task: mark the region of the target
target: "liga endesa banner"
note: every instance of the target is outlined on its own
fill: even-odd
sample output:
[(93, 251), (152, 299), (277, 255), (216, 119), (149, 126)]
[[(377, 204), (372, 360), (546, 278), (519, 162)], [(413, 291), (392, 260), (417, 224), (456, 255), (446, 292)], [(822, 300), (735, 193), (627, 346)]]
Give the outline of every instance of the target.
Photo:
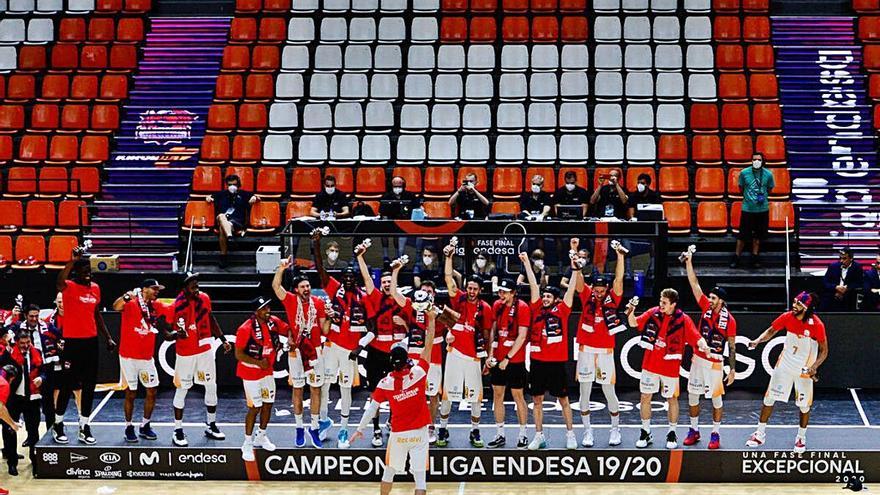
[[(880, 452), (846, 451), (811, 451), (801, 454), (785, 451), (717, 451), (553, 450), (537, 451), (507, 450), (459, 450), (431, 449), (427, 480), (436, 482), (535, 481), (558, 482), (749, 482), (845, 483), (851, 476), (863, 479), (880, 472)], [(384, 451), (282, 449), (269, 453), (258, 449), (256, 462), (245, 463), (238, 448), (215, 449), (89, 448), (42, 445), (37, 447), (37, 477), (52, 479), (248, 480), (255, 481), (380, 481), (384, 467)]]
[[(821, 316), (826, 326), (829, 339), (829, 357), (820, 369), (818, 387), (837, 388), (876, 388), (880, 380), (880, 369), (876, 365), (880, 358), (874, 330), (880, 328), (880, 314), (829, 314)], [(773, 365), (782, 349), (785, 335), (779, 334), (769, 342), (752, 351), (747, 348), (748, 341), (762, 333), (779, 314), (758, 313), (736, 315), (738, 325), (736, 381), (734, 388), (763, 389), (767, 386)], [(616, 335), (617, 386), (625, 388), (637, 388), (643, 353), (638, 344), (640, 335), (632, 329)], [(172, 342), (157, 342), (157, 366), (162, 384), (171, 387), (176, 356)], [(221, 386), (239, 387), (241, 383), (235, 376), (235, 363), (234, 355), (215, 348), (218, 379)], [(99, 361), (99, 383), (116, 382), (119, 378), (118, 357), (101, 346)], [(217, 313), (218, 322), (230, 341), (234, 341), (235, 330), (249, 315), (245, 313)], [(275, 368), (275, 377), (287, 384), (287, 356), (280, 356)], [(104, 317), (111, 334), (118, 335), (119, 313), (105, 313)], [(686, 377), (690, 362), (686, 357), (681, 370), (682, 377)], [(572, 314), (570, 329), (577, 329), (577, 314)], [(571, 370), (570, 377), (574, 385), (574, 360), (569, 363)]]

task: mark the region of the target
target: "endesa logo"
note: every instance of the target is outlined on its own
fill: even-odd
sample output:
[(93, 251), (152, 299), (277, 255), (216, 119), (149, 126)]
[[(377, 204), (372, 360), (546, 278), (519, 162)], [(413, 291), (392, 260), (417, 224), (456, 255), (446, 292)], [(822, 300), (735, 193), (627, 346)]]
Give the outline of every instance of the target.
[(191, 463), (197, 464), (218, 463), (223, 464), (227, 463), (227, 458), (226, 454), (214, 454), (198, 453), (196, 454), (180, 454), (178, 457), (178, 462), (182, 464)]

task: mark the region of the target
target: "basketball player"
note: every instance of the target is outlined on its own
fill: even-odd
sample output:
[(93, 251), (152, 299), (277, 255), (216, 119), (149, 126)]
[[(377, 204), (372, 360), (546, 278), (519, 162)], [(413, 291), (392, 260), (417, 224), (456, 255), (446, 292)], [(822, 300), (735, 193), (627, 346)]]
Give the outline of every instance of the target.
[(435, 333), (435, 314), (429, 309), (426, 313), (426, 328), (424, 348), (415, 364), (410, 358), (406, 349), (401, 346), (395, 346), (391, 351), (390, 366), (393, 370), (379, 382), (370, 402), (352, 439), (356, 441), (363, 436), (363, 431), (377, 414), (381, 403), (389, 402), (391, 413), (391, 432), (389, 436), (385, 466), (382, 478), (380, 493), (386, 495), (390, 494), (395, 474), (404, 471), (407, 458), (409, 458), (410, 470), (414, 478), (416, 495), (426, 495), (426, 473), (428, 465), (428, 426), (431, 422), (430, 412), (426, 400), (427, 376), (430, 368), (428, 361), (432, 352)]
[[(341, 284), (336, 278), (328, 275), (323, 264), (322, 256), (318, 255), (315, 259), (316, 267), (323, 287), (330, 300), (330, 306), (326, 309), (329, 322), (329, 333), (323, 349), (324, 371), (324, 382), (322, 387), (319, 432), (322, 441), (326, 440), (327, 432), (333, 423), (328, 418), (330, 384), (339, 383), (341, 402), (341, 423), (337, 437), (338, 448), (347, 448), (349, 444), (348, 423), (352, 399), (352, 388), (356, 374), (356, 357), (352, 353), (367, 330), (366, 292), (358, 287), (355, 272), (351, 267), (346, 267), (343, 271)], [(320, 233), (315, 234), (313, 252), (321, 254)]]
[(566, 367), (569, 357), (568, 325), (576, 287), (583, 274), (572, 259), (572, 279), (562, 299), (557, 287), (548, 287), (541, 291), (529, 260), (528, 253), (522, 252), (519, 256), (525, 270), (530, 289), (530, 305), (532, 316), (530, 332), (530, 348), (531, 368), (529, 372), (529, 391), (533, 401), (533, 410), (536, 432), (528, 447), (530, 451), (546, 448), (546, 439), (543, 433), (543, 402), (545, 393), (548, 392), (559, 401), (566, 427), (566, 449), (576, 449), (577, 443), (573, 429), (573, 418), (568, 396), (568, 385), (569, 375)]
[[(254, 447), (260, 447), (267, 451), (274, 451), (276, 447), (267, 436), (266, 431), (271, 414), (276, 392), (276, 386), (273, 374), (278, 350), (281, 346), (279, 335), (289, 336), (289, 325), (277, 317), (271, 314), (269, 306), (271, 302), (270, 298), (258, 297), (253, 302), (253, 315), (240, 325), (236, 333), (235, 354), (237, 361), (236, 375), (242, 379), (248, 408), (245, 419), (245, 439), (241, 448), (243, 461), (255, 461)], [(260, 418), (259, 427), (254, 436), (254, 427), (258, 414)]]
[(669, 427), (666, 439), (666, 447), (673, 450), (678, 446), (676, 432), (679, 410), (678, 402), (680, 365), (685, 343), (695, 344), (699, 337), (693, 322), (677, 305), (679, 298), (676, 289), (662, 289), (659, 306), (651, 308), (636, 318), (634, 312), (635, 306), (628, 304), (626, 310), (629, 325), (642, 333), (640, 345), (645, 349), (640, 380), (640, 411), (642, 426), (639, 439), (636, 443), (636, 448), (645, 448), (651, 444), (653, 440), (651, 433), (651, 401), (654, 393), (660, 392), (663, 398), (667, 399)]
[[(158, 293), (165, 288), (154, 279), (148, 279), (143, 281), (139, 290), (132, 290), (117, 298), (113, 305), (114, 311), (121, 311), (119, 359), (122, 376), (128, 387), (125, 392), (124, 413), (126, 424), (124, 437), (127, 443), (137, 443), (139, 437), (149, 440), (156, 440), (157, 436), (150, 426), (150, 420), (155, 404), (159, 381), (154, 359), (155, 343), (155, 336), (161, 331), (163, 337), (174, 337), (168, 319), (173, 318), (170, 307), (157, 301)], [(146, 393), (142, 420), (137, 436), (132, 422), (134, 405), (139, 381), (144, 386)]]
[[(427, 319), (425, 305), (433, 305), (436, 293), (436, 286), (432, 280), (422, 280), (419, 289), (426, 297), (426, 301), (417, 301), (414, 306), (414, 300), (404, 296), (398, 291), (398, 276), (401, 269), (406, 265), (400, 260), (395, 260), (392, 265), (391, 292), (396, 302), (405, 310), (407, 324), (409, 331), (407, 335), (407, 346), (410, 357), (417, 358), (424, 348)], [(442, 382), (442, 353), (443, 333), (446, 327), (439, 321), (435, 321), (435, 332), (434, 345), (429, 361), (430, 366), (428, 371), (426, 392), (429, 402), (432, 423), (428, 427), (429, 444), (436, 444), (436, 438), (434, 422), (439, 408), (439, 394)]]
[[(688, 396), (690, 423), (690, 428), (683, 444), (688, 447), (700, 441), (699, 423), (700, 399), (702, 395), (712, 400), (713, 412), (713, 424), (708, 449), (720, 449), (720, 426), (723, 413), (723, 404), (724, 384), (731, 386), (735, 379), (736, 356), (735, 351), (736, 321), (726, 305), (727, 294), (723, 288), (715, 286), (707, 296), (703, 293), (694, 270), (692, 259), (693, 253), (687, 251), (684, 255), (688, 280), (694, 296), (702, 312), (698, 327), (700, 337), (694, 350), (688, 381)], [(723, 354), (727, 342), (729, 371), (725, 382), (723, 375)]]
[[(591, 286), (586, 285), (581, 275), (578, 286), (582, 311), (577, 332), (578, 355), (577, 360), (577, 379), (579, 383), (580, 395), (579, 403), (584, 431), (582, 446), (591, 448), (594, 444), (594, 435), (591, 427), (590, 406), (590, 398), (594, 382), (600, 385), (606, 400), (611, 422), (609, 445), (614, 446), (621, 444), (621, 436), (619, 426), (619, 403), (614, 386), (616, 382), (614, 349), (615, 345), (615, 335), (626, 328), (618, 314), (623, 292), (625, 265), (625, 250), (615, 243), (617, 257), (614, 279), (609, 291), (608, 281), (602, 274), (595, 276)], [(577, 251), (578, 239), (572, 239), (571, 246), (573, 251)]]
[(440, 424), (436, 446), (447, 447), (449, 437), (448, 422), (453, 402), (467, 401), (471, 408), (471, 429), (469, 440), (472, 447), (481, 449), (484, 445), (479, 430), (482, 395), (482, 375), (481, 358), (486, 357), (485, 334), (492, 325), (492, 312), (489, 304), (480, 299), (481, 281), (476, 278), (468, 278), (465, 282), (465, 291), (459, 290), (453, 276), (453, 261), (456, 246), (450, 244), (443, 248), (445, 259), (444, 275), (449, 297), (451, 308), (460, 315), (457, 321), (447, 333), (446, 338), (447, 347), (446, 364), (443, 379), (443, 390), (440, 408)]
[(216, 414), (218, 399), (217, 390), (216, 364), (213, 346), (215, 338), (219, 339), (226, 353), (232, 351), (232, 345), (226, 340), (212, 311), (212, 305), (210, 297), (199, 289), (199, 274), (195, 273), (187, 276), (184, 281), (184, 287), (175, 300), (173, 307), (173, 318), (177, 325), (175, 349), (176, 349), (175, 378), (176, 391), (173, 400), (175, 423), (173, 442), (176, 446), (186, 447), (188, 443), (182, 426), (186, 395), (193, 384), (204, 385), (204, 401), (207, 410), (205, 436), (215, 440), (224, 440), (225, 436), (216, 425)]
[(795, 453), (803, 453), (806, 449), (806, 430), (808, 425), (813, 397), (813, 383), (816, 379), (817, 370), (824, 362), (828, 355), (828, 343), (824, 324), (814, 312), (819, 300), (814, 293), (801, 292), (794, 300), (791, 310), (777, 317), (759, 337), (749, 343), (749, 349), (755, 349), (759, 344), (769, 341), (778, 331), (786, 330), (785, 343), (781, 354), (772, 373), (761, 411), (757, 428), (745, 445), (749, 447), (757, 447), (762, 445), (766, 438), (766, 426), (772, 413), (775, 401), (788, 402), (793, 385), (796, 396), (795, 404), (800, 409), (800, 420), (794, 448)]
[[(321, 337), (328, 333), (329, 327), (324, 300), (311, 294), (311, 284), (305, 276), (299, 275), (295, 276), (292, 283), (293, 293), (289, 292), (282, 287), (283, 274), (292, 264), (292, 258), (287, 258), (281, 262), (273, 278), (272, 287), (276, 296), (284, 306), (291, 329), (290, 333), (288, 361), (290, 381), (293, 388), (293, 406), (296, 425), (295, 446), (300, 448), (305, 446), (306, 436), (314, 448), (322, 448), (320, 433), (319, 418), (321, 402), (321, 390), (324, 378), (324, 368), (321, 343)], [(309, 405), (310, 415), (310, 425), (307, 436), (303, 426), (304, 390), (305, 385), (309, 385), (310, 395)]]
[(60, 385), (61, 361), (60, 357), (61, 351), (60, 347), (61, 333), (53, 324), (40, 319), (40, 308), (35, 304), (30, 304), (24, 308), (25, 319), (19, 324), (12, 327), (17, 327), (17, 332), (25, 331), (30, 335), (34, 346), (40, 353), (45, 369), (43, 373), (44, 377), (40, 388), (41, 402), (47, 430), (51, 430), (54, 423), (54, 407), (55, 397)]
[(78, 247), (73, 249), (71, 258), (58, 275), (56, 286), (61, 293), (66, 314), (65, 323), (62, 329), (64, 344), (62, 355), (62, 381), (55, 409), (55, 423), (53, 427), (53, 438), (56, 443), (67, 444), (69, 438), (65, 435), (63, 419), (72, 391), (81, 390), (81, 397), (78, 440), (82, 443), (92, 445), (96, 443), (89, 426), (89, 417), (91, 416), (98, 368), (98, 332), (105, 339), (108, 350), (115, 350), (116, 343), (109, 334), (99, 310), (101, 295), (100, 287), (92, 281), (90, 262), (82, 257), (83, 250)]
[[(7, 405), (12, 393), (12, 384), (17, 380), (20, 375), (19, 369), (15, 366), (10, 364), (3, 366), (0, 370), (0, 421), (2, 421), (2, 428), (4, 432), (10, 429), (13, 435), (19, 431), (19, 426), (16, 420), (11, 415)], [(14, 458), (18, 460), (17, 450), (13, 446), (13, 452), (8, 454), (4, 453), (10, 459)], [(5, 495), (9, 493), (7, 489), (0, 488), (0, 494)], [(4, 443), (4, 451), (9, 450)], [(10, 445), (14, 445), (18, 442), (14, 441)]]

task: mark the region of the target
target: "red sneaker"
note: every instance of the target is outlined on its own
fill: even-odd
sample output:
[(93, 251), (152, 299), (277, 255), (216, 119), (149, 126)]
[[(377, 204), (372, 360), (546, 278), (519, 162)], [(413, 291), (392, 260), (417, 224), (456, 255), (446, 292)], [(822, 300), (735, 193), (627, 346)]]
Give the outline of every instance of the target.
[(719, 449), (720, 447), (720, 434), (716, 432), (712, 432), (710, 436), (710, 441), (708, 445), (708, 448), (712, 450)]
[(692, 428), (690, 428), (686, 437), (683, 443), (686, 446), (692, 446), (700, 441), (700, 435), (699, 431)]

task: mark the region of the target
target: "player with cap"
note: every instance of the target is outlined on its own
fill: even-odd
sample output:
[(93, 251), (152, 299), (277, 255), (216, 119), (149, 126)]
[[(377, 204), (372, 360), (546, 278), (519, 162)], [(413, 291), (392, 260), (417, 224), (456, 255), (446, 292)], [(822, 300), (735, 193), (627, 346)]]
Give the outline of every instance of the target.
[(530, 306), (517, 297), (516, 282), (511, 279), (505, 279), (499, 284), (498, 291), (499, 299), (494, 302), (492, 310), (494, 318), (489, 340), (492, 350), (491, 356), (486, 365), (493, 391), (493, 407), (496, 424), (496, 437), (488, 443), (488, 448), (502, 448), (506, 442), (504, 432), (505, 410), (504, 399), (506, 390), (509, 389), (516, 405), (516, 414), (520, 426), (517, 441), (517, 448), (526, 448), (529, 442), (526, 433), (528, 411), (523, 392), (528, 380), (525, 364), (526, 347), (532, 318)]
[[(627, 329), (618, 312), (623, 294), (626, 250), (618, 243), (612, 242), (617, 255), (614, 278), (610, 288), (608, 279), (603, 275), (599, 274), (594, 277), (591, 285), (586, 285), (582, 277), (579, 278), (578, 288), (582, 310), (578, 326), (576, 342), (578, 347), (577, 360), (577, 379), (580, 391), (579, 405), (584, 431), (581, 446), (592, 447), (594, 443), (594, 435), (591, 427), (590, 398), (594, 383), (599, 383), (606, 399), (611, 422), (609, 445), (614, 446), (621, 444), (619, 421), (619, 403), (615, 389), (616, 380), (614, 351), (615, 347), (615, 335)], [(578, 245), (577, 239), (572, 239), (572, 250), (576, 250)], [(581, 262), (576, 261), (578, 267)]]
[(483, 448), (484, 444), (479, 431), (482, 395), (482, 375), (481, 358), (486, 358), (485, 336), (492, 324), (492, 311), (488, 303), (480, 299), (481, 287), (481, 280), (474, 277), (466, 279), (464, 290), (459, 289), (454, 278), (453, 262), (457, 243), (450, 242), (442, 251), (445, 257), (444, 278), (448, 291), (451, 309), (458, 314), (458, 318), (446, 334), (447, 352), (442, 387), (442, 398), (440, 406), (440, 424), (436, 446), (441, 447), (447, 446), (449, 437), (448, 422), (452, 407), (452, 402), (469, 402), (471, 411), (471, 431), (469, 435), (470, 445), (475, 448)]
[[(157, 301), (158, 293), (165, 288), (156, 279), (145, 279), (139, 288), (127, 292), (113, 302), (113, 311), (121, 311), (119, 358), (122, 378), (128, 387), (125, 392), (124, 411), (126, 425), (124, 437), (127, 443), (138, 443), (138, 437), (148, 440), (156, 440), (157, 436), (150, 425), (150, 420), (155, 404), (159, 381), (154, 358), (156, 335), (161, 332), (162, 338), (174, 338), (173, 329), (168, 320), (174, 318), (170, 306)], [(134, 406), (139, 382), (143, 385), (146, 391), (142, 421), (137, 436), (132, 422)]]
[(572, 259), (572, 279), (562, 299), (558, 287), (547, 287), (542, 291), (539, 286), (526, 252), (521, 252), (520, 256), (530, 288), (530, 306), (532, 314), (532, 322), (529, 335), (531, 367), (528, 374), (529, 392), (533, 400), (533, 411), (536, 433), (528, 448), (534, 450), (546, 448), (546, 439), (543, 433), (543, 402), (546, 391), (559, 400), (566, 427), (566, 449), (576, 449), (577, 443), (573, 429), (573, 418), (568, 396), (569, 375), (566, 365), (569, 359), (569, 318), (572, 308), (576, 287), (583, 274)]
[[(253, 315), (240, 325), (236, 333), (235, 348), (235, 356), (238, 362), (235, 374), (242, 379), (248, 408), (245, 419), (245, 439), (241, 448), (244, 461), (255, 461), (254, 447), (260, 447), (267, 451), (274, 451), (276, 447), (267, 436), (266, 431), (271, 415), (276, 393), (276, 387), (274, 375), (274, 367), (281, 344), (280, 336), (288, 336), (290, 328), (283, 320), (271, 314), (270, 307), (271, 299), (260, 296), (252, 301)], [(254, 427), (259, 414), (259, 427), (254, 435)]]
[(636, 443), (636, 448), (645, 448), (651, 444), (653, 440), (651, 433), (652, 396), (658, 392), (667, 400), (669, 428), (666, 438), (666, 448), (675, 449), (678, 445), (676, 431), (679, 414), (679, 385), (680, 365), (685, 343), (695, 345), (699, 335), (691, 318), (678, 307), (679, 297), (677, 290), (668, 288), (661, 291), (659, 305), (649, 309), (636, 318), (634, 313), (635, 307), (633, 300), (627, 305), (625, 313), (630, 327), (636, 328), (641, 334), (639, 345), (645, 349), (640, 380), (640, 413), (642, 426), (639, 439)]
[[(725, 385), (730, 386), (734, 383), (735, 377), (736, 355), (735, 351), (736, 321), (726, 305), (727, 293), (723, 288), (716, 286), (706, 295), (699, 284), (693, 265), (693, 252), (683, 252), (688, 280), (694, 296), (702, 313), (698, 326), (700, 337), (695, 348), (688, 377), (688, 395), (690, 427), (683, 444), (688, 447), (700, 441), (699, 420), (701, 395), (711, 399), (713, 408), (713, 424), (708, 449), (720, 449), (720, 427), (723, 414), (723, 404), (722, 397)], [(725, 343), (727, 345), (729, 370), (725, 381), (723, 375), (724, 355)]]
[[(275, 294), (284, 306), (290, 327), (289, 351), (288, 356), (289, 381), (293, 388), (292, 402), (296, 426), (295, 435), (295, 446), (300, 448), (305, 446), (307, 437), (314, 448), (322, 448), (319, 427), (319, 419), (324, 370), (321, 341), (322, 336), (328, 333), (329, 327), (324, 300), (311, 294), (311, 284), (307, 277), (297, 274), (292, 281), (293, 292), (288, 292), (282, 285), (283, 273), (292, 266), (292, 257), (281, 261), (271, 284)], [(303, 425), (304, 399), (304, 388), (307, 384), (310, 392), (310, 426), (307, 433)]]
[(183, 418), (186, 395), (193, 384), (203, 385), (205, 390), (204, 401), (207, 410), (205, 436), (215, 440), (224, 440), (225, 436), (216, 425), (216, 414), (218, 399), (215, 355), (213, 346), (215, 338), (220, 340), (225, 352), (232, 351), (232, 345), (226, 340), (212, 311), (212, 305), (210, 297), (199, 289), (199, 273), (191, 273), (185, 278), (183, 289), (174, 301), (173, 316), (177, 328), (174, 336), (176, 340), (175, 384), (177, 388), (173, 399), (174, 415), (174, 426), (173, 443), (177, 446), (187, 446), (188, 442), (183, 427)]
[(783, 350), (773, 370), (760, 414), (757, 429), (745, 444), (749, 447), (759, 447), (766, 441), (766, 426), (772, 413), (775, 402), (788, 402), (793, 386), (796, 394), (795, 404), (800, 410), (799, 426), (794, 447), (794, 452), (801, 453), (806, 450), (806, 430), (809, 422), (811, 406), (813, 401), (813, 385), (817, 378), (817, 371), (827, 358), (829, 350), (825, 326), (815, 311), (819, 297), (813, 293), (801, 292), (795, 298), (791, 310), (777, 317), (763, 333), (748, 344), (749, 349), (755, 349), (759, 344), (769, 341), (777, 333), (782, 330), (786, 332)]
[(426, 311), (426, 327), (424, 348), (417, 360), (413, 361), (404, 346), (394, 346), (390, 351), (389, 365), (392, 371), (380, 380), (372, 396), (372, 400), (367, 408), (355, 433), (352, 437), (352, 443), (361, 438), (371, 419), (377, 415), (381, 403), (388, 402), (391, 410), (391, 426), (380, 493), (387, 495), (391, 491), (395, 474), (404, 471), (407, 459), (415, 482), (415, 495), (422, 495), (426, 494), (426, 473), (428, 466), (428, 425), (432, 422), (426, 399), (427, 377), (430, 366), (428, 362), (434, 345), (435, 327), (435, 314), (430, 306)]

